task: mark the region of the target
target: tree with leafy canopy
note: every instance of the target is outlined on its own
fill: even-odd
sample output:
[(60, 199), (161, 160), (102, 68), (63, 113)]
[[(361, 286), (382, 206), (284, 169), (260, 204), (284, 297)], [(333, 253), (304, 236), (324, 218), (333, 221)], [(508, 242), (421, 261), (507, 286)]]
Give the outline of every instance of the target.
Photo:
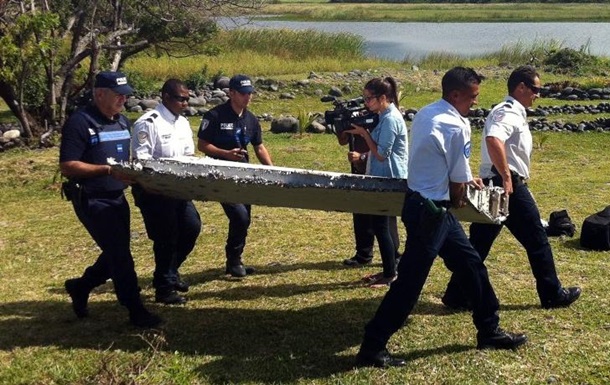
[(101, 70), (119, 70), (126, 60), (138, 53), (145, 51), (156, 54), (185, 55), (200, 53), (202, 45), (218, 30), (214, 19), (219, 16), (233, 16), (241, 14), (245, 9), (258, 9), (264, 0), (34, 0), (0, 0), (0, 95), (22, 126), (25, 138), (41, 137), (43, 143), (45, 137), (64, 122), (68, 105), (85, 89), (91, 88), (94, 75)]

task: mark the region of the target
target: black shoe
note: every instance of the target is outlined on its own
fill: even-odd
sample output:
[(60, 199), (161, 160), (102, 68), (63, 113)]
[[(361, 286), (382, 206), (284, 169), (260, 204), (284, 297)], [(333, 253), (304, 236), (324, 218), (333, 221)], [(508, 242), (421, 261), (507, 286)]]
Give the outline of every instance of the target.
[(373, 258), (372, 256), (367, 258), (368, 257), (363, 257), (358, 254), (357, 254), (352, 257), (343, 261), (344, 266), (356, 267), (363, 266), (371, 263)]
[(562, 288), (558, 296), (553, 300), (547, 301), (542, 304), (542, 308), (549, 309), (556, 308), (567, 307), (577, 300), (580, 296), (582, 291), (579, 287), (571, 287), (567, 288)]
[(163, 319), (157, 315), (150, 312), (142, 306), (134, 309), (129, 309), (129, 319), (132, 324), (137, 327), (144, 328), (154, 328), (159, 326), (163, 323)]
[(441, 300), (444, 305), (448, 308), (456, 312), (471, 311), (473, 310), (473, 306), (469, 300), (463, 299), (459, 299), (459, 300), (455, 297), (448, 296), (445, 294)]
[(477, 349), (515, 349), (526, 343), (527, 339), (526, 335), (522, 334), (507, 332), (498, 327), (495, 329), (486, 333), (479, 332), (477, 335)]
[(174, 290), (185, 293), (188, 292), (189, 288), (189, 284), (188, 284), (184, 281), (181, 279), (180, 275), (178, 275), (173, 283)]
[(186, 298), (180, 295), (174, 290), (157, 290), (155, 294), (155, 301), (161, 303), (169, 305), (182, 305), (187, 302)]
[(404, 359), (392, 357), (386, 349), (382, 349), (384, 350), (374, 353), (360, 350), (356, 356), (356, 360), (355, 365), (358, 367), (375, 367), (382, 368), (397, 367), (401, 367), (406, 365), (406, 361)]
[(78, 318), (83, 318), (88, 316), (88, 299), (90, 291), (87, 285), (86, 286), (81, 278), (76, 278), (74, 279), (69, 279), (65, 281), (64, 285), (67, 292), (71, 298), (72, 302), (72, 307), (74, 312)]
[(245, 275), (250, 275), (255, 274), (256, 271), (254, 267), (248, 266), (244, 266), (242, 263), (236, 264), (229, 265), (227, 262), (225, 273), (231, 275), (231, 276), (241, 278), (247, 276)]

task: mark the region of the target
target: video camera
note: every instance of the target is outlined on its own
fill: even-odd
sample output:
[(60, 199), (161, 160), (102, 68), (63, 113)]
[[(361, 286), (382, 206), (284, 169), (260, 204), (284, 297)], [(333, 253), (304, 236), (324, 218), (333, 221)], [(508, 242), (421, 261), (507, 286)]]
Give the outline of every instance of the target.
[(360, 97), (344, 101), (339, 100), (334, 97), (325, 97), (320, 100), (324, 102), (332, 101), (335, 108), (329, 111), (325, 111), (325, 123), (332, 128), (336, 135), (340, 135), (343, 131), (351, 129), (352, 124), (361, 126), (370, 132), (377, 126), (379, 118), (378, 114), (368, 111), (364, 105), (364, 99)]

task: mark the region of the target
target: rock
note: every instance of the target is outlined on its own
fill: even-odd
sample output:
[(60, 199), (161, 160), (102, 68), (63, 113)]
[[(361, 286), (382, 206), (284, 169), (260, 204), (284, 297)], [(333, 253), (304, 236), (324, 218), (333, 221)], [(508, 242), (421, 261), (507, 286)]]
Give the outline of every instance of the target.
[(154, 109), (159, 103), (159, 101), (151, 99), (144, 99), (146, 100), (141, 100), (139, 104), (143, 109)]
[(206, 105), (207, 103), (207, 101), (202, 97), (190, 97), (188, 102), (189, 106), (196, 107), (202, 107)]
[(293, 94), (289, 93), (282, 93), (279, 98), (282, 99), (295, 99), (295, 96)]
[(211, 92), (211, 97), (214, 98), (221, 98), (228, 95), (227, 94), (227, 93), (220, 89), (216, 89)]
[(343, 95), (342, 91), (337, 87), (336, 86), (332, 86), (328, 93), (329, 95), (337, 97), (342, 97)]
[(275, 119), (271, 122), (271, 133), (294, 133), (298, 132), (299, 128), (299, 124), (298, 120), (294, 117), (290, 116), (285, 116), (287, 117), (282, 117)]
[(217, 78), (214, 83), (214, 88), (221, 89), (229, 88), (230, 77), (222, 76), (218, 78)]
[(135, 113), (141, 113), (143, 112), (143, 108), (139, 105), (137, 105), (132, 107), (131, 107), (127, 109), (127, 111)]
[(20, 137), (20, 131), (15, 129), (11, 129), (13, 130), (9, 130), (3, 133), (2, 137), (9, 140), (16, 139)]
[(319, 122), (314, 120), (307, 128), (307, 132), (314, 133), (325, 133), (326, 131), (326, 126), (323, 124)]
[(128, 111), (129, 110), (133, 107), (138, 106), (141, 101), (140, 99), (133, 97), (131, 97), (127, 99), (125, 103), (125, 107)]
[(310, 84), (310, 80), (306, 79), (302, 80), (300, 80), (296, 82), (296, 85), (302, 87), (308, 86)]
[(222, 104), (224, 102), (222, 98), (218, 97), (212, 97), (207, 100), (207, 103), (214, 106), (217, 105)]

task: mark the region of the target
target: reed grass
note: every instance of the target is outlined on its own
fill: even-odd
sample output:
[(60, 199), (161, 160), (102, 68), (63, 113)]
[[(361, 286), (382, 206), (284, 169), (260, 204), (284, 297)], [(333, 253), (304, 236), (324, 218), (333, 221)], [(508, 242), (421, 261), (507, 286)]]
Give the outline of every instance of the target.
[(210, 74), (225, 74), (246, 73), (253, 76), (272, 76), (292, 74), (307, 74), (311, 71), (329, 72), (382, 66), (399, 66), (399, 63), (364, 56), (364, 40), (358, 36), (346, 33), (326, 33), (309, 30), (302, 31), (280, 30), (235, 29), (221, 32), (208, 44), (218, 48), (220, 52), (216, 56), (202, 55), (179, 57), (140, 55), (126, 62), (126, 70), (138, 72), (146, 78), (163, 81), (169, 77), (185, 78), (204, 69)]
[(610, 8), (607, 3), (488, 3), (484, 4), (414, 3), (391, 4), (385, 3), (348, 4), (344, 3), (317, 3), (307, 3), (271, 4), (264, 7), (261, 12), (268, 15), (276, 15), (275, 19), (309, 21), (382, 21), (405, 22), (525, 22), (562, 21), (605, 22), (610, 20)]

